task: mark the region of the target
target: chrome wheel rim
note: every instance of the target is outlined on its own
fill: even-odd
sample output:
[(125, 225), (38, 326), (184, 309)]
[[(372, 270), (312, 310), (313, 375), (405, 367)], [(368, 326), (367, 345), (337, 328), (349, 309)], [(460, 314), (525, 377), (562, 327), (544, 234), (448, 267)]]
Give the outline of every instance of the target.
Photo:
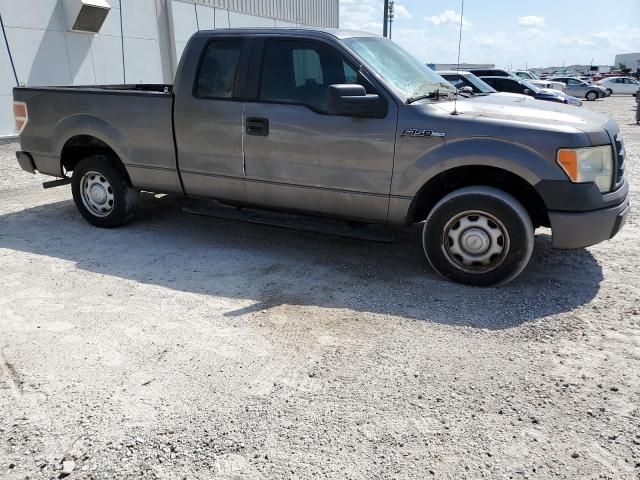
[(508, 253), (510, 244), (508, 232), (504, 224), (492, 215), (481, 211), (466, 211), (452, 218), (446, 225), (443, 231), (442, 249), (448, 261), (457, 268), (470, 273), (485, 273), (495, 269), (503, 263)]
[(593, 101), (597, 98), (597, 94), (591, 92), (587, 94), (587, 100)]
[(80, 183), (81, 196), (84, 206), (94, 215), (98, 217), (107, 217), (112, 211), (114, 206), (115, 200), (112, 187), (106, 178), (101, 174), (95, 171), (91, 171), (84, 174)]

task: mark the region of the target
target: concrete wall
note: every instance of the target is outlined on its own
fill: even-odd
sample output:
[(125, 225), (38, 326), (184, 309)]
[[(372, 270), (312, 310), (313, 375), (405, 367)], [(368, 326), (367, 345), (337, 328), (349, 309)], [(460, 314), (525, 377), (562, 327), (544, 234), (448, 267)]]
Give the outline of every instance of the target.
[(257, 27), (294, 27), (299, 26), (303, 24), (267, 17), (259, 16), (201, 4), (197, 4), (188, 0), (171, 0), (171, 20), (175, 41), (176, 66), (180, 59), (184, 48), (191, 35), (199, 30), (206, 30), (218, 28)]
[[(324, 19), (316, 25), (337, 24), (337, 0), (314, 0), (303, 9), (295, 5), (303, 0), (262, 0), (258, 2), (239, 2), (220, 0), (107, 0), (112, 9), (98, 34), (70, 32), (65, 20), (63, 0), (0, 0), (0, 10), (8, 43), (14, 62), (19, 84), (33, 86), (138, 83), (172, 83), (175, 69), (189, 37), (198, 30), (219, 28), (261, 26), (294, 26), (304, 24), (254, 13), (278, 13), (282, 1), (289, 2), (295, 10), (286, 10), (287, 18), (297, 15), (307, 19)], [(11, 90), (16, 84), (4, 39), (0, 32), (0, 137), (14, 133)], [(310, 7), (317, 3), (318, 11)]]

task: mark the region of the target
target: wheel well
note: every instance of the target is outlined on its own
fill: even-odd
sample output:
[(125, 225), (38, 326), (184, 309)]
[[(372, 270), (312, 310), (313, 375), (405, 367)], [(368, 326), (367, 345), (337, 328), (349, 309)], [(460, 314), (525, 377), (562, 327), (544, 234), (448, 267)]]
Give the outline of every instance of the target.
[(130, 179), (125, 167), (121, 160), (112, 148), (107, 144), (98, 138), (88, 135), (79, 135), (71, 138), (65, 143), (61, 153), (61, 165), (64, 171), (68, 172), (73, 171), (77, 164), (83, 159), (93, 155), (100, 154), (107, 156), (122, 173), (130, 184)]
[(507, 192), (516, 198), (528, 212), (535, 227), (550, 225), (546, 207), (542, 198), (532, 185), (522, 178), (515, 174), (499, 168), (484, 166), (465, 166), (451, 169), (441, 173), (427, 182), (420, 190), (413, 201), (408, 215), (409, 223), (424, 221), (435, 204), (448, 194), (460, 188), (477, 185), (491, 186)]

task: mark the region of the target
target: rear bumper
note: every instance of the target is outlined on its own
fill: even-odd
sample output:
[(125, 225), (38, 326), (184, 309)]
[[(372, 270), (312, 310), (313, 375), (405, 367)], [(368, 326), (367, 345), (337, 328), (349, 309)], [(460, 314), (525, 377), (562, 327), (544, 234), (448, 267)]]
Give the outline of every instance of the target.
[(566, 212), (548, 211), (552, 230), (552, 246), (556, 249), (573, 249), (587, 247), (613, 238), (625, 224), (630, 210), (630, 204), (627, 196), (622, 203), (613, 207), (585, 212)]
[(30, 173), (35, 174), (36, 168), (33, 158), (29, 153), (21, 151), (16, 151), (16, 155), (18, 163), (23, 170)]
[(59, 157), (22, 151), (17, 151), (16, 156), (19, 164), (22, 169), (30, 173), (36, 173), (36, 171), (41, 174), (64, 178), (64, 174), (61, 167), (61, 163)]

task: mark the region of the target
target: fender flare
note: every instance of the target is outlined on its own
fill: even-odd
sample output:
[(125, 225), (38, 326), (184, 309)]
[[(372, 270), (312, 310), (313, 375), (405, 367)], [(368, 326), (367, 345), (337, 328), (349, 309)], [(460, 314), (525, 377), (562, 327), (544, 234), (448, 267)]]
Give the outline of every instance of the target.
[(445, 143), (425, 153), (411, 166), (404, 171), (395, 173), (393, 180), (393, 195), (397, 195), (414, 198), (424, 185), (442, 173), (459, 167), (472, 166), (484, 166), (498, 168), (512, 173), (520, 177), (533, 187), (542, 179), (566, 180), (561, 170), (537, 151), (524, 145), (506, 141), (495, 137), (472, 137)]
[(52, 138), (60, 139), (55, 145), (54, 150), (60, 159), (65, 145), (71, 138), (83, 135), (95, 137), (110, 147), (126, 166), (130, 157), (131, 148), (124, 134), (114, 126), (106, 121), (91, 114), (82, 113), (80, 114), (75, 114), (65, 118), (56, 125), (52, 134)]

